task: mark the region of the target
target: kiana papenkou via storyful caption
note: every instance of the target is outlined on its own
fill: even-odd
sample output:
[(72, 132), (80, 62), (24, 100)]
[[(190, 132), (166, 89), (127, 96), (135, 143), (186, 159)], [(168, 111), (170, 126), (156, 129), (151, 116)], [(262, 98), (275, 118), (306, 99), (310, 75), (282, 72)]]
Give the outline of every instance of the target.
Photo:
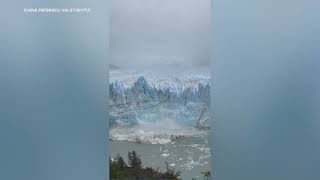
[(25, 8), (22, 10), (26, 13), (91, 13), (92, 11), (92, 9), (90, 8)]

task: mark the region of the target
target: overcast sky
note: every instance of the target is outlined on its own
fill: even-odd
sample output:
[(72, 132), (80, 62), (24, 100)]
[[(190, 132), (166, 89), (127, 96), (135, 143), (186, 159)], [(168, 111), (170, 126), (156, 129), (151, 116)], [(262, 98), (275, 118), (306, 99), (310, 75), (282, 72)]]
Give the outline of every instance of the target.
[(121, 66), (129, 66), (146, 64), (173, 63), (182, 63), (186, 64), (188, 63), (205, 65), (209, 65), (210, 43), (210, 0), (112, 0), (111, 29), (111, 63)]

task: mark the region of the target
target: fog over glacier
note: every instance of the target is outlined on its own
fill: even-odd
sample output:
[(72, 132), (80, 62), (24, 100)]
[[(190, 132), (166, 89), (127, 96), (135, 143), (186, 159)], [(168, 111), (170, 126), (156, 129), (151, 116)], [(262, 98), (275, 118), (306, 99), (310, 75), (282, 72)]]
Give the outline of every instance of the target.
[(154, 0), (113, 0), (111, 11), (111, 40), (110, 44), (111, 52), (111, 64), (123, 67), (125, 66), (129, 68), (147, 66), (151, 64), (157, 66), (158, 69), (160, 64), (178, 64), (176, 65), (189, 64), (195, 66), (209, 66), (210, 42), (210, 0)]

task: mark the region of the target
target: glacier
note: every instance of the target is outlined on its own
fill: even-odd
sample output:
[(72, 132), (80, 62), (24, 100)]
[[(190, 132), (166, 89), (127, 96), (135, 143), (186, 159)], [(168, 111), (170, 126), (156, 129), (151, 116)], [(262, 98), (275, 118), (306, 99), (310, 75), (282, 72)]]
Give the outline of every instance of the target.
[(109, 121), (110, 131), (110, 138), (117, 140), (126, 140), (147, 143), (166, 143), (171, 142), (171, 140), (180, 136), (197, 135), (203, 135), (203, 129), (208, 129), (209, 114), (208, 110), (210, 105), (210, 80), (208, 75), (199, 73), (189, 72), (175, 72), (175, 74), (150, 72), (126, 72), (115, 70), (110, 73), (109, 93), (110, 115)]

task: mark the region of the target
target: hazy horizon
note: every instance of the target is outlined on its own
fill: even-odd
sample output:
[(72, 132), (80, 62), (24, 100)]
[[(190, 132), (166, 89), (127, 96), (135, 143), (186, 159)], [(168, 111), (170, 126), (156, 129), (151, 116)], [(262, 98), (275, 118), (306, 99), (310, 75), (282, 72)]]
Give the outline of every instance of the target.
[(154, 0), (138, 0), (134, 1), (128, 0), (113, 0), (111, 12), (111, 59), (110, 63), (120, 67), (166, 64), (187, 64), (205, 66), (210, 65), (210, 18), (210, 0), (164, 0), (160, 1)]

